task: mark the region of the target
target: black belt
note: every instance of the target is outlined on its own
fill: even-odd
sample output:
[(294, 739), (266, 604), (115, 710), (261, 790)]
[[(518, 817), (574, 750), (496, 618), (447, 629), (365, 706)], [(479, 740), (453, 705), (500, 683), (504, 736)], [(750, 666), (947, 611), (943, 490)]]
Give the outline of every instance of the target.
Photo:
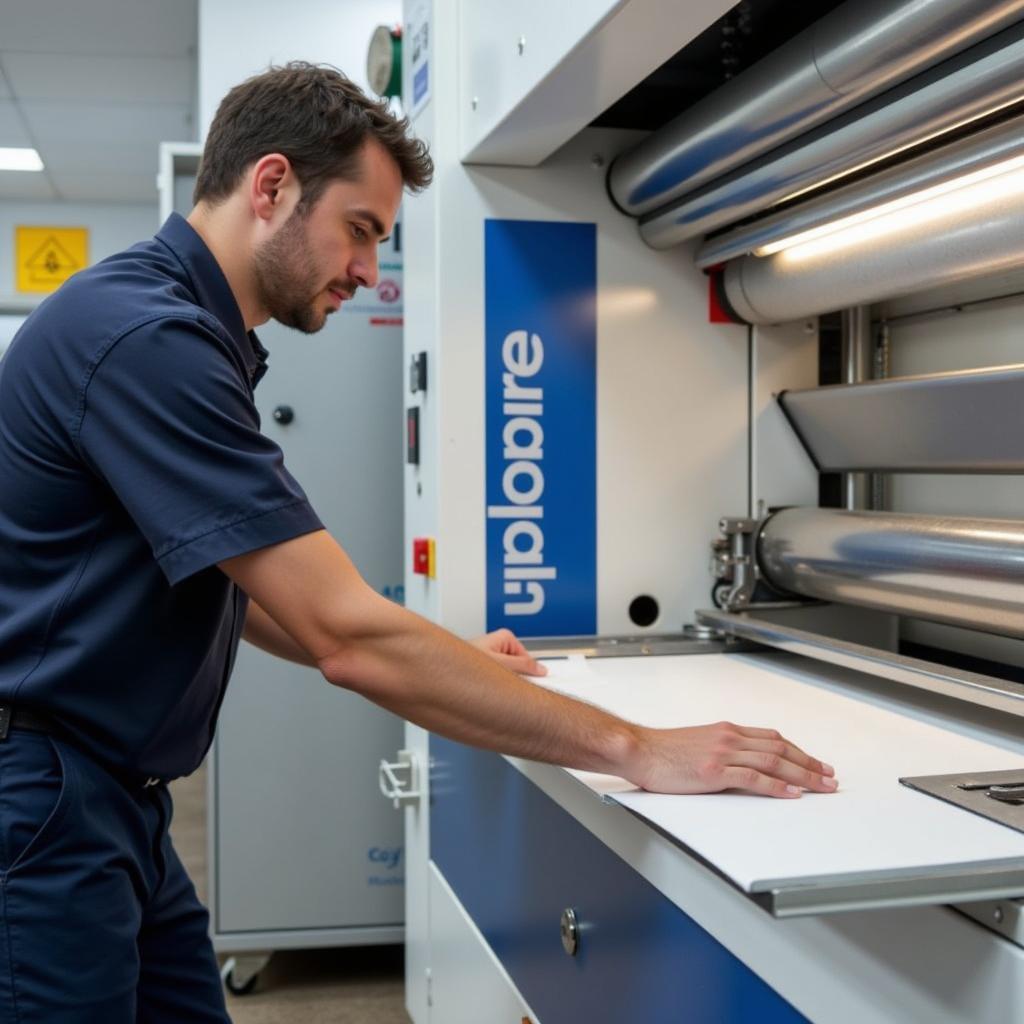
[[(76, 745), (74, 741), (60, 723), (48, 715), (22, 707), (14, 707), (9, 704), (0, 704), (0, 742), (6, 741), (10, 728), (23, 729), (43, 733), (51, 737)], [(107, 770), (129, 788), (149, 788), (165, 781), (156, 777), (146, 777), (136, 773), (117, 769), (104, 765)]]
[(8, 704), (0, 704), (0, 742), (6, 740), (10, 728), (26, 729), (62, 738), (65, 731), (57, 722), (48, 716), (21, 707), (15, 708)]

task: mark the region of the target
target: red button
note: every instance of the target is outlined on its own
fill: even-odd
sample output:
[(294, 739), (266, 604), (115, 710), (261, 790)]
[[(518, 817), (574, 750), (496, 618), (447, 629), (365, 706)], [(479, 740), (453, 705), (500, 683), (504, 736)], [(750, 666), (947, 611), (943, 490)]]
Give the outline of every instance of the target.
[(432, 538), (415, 538), (413, 542), (413, 573), (435, 578), (435, 544)]

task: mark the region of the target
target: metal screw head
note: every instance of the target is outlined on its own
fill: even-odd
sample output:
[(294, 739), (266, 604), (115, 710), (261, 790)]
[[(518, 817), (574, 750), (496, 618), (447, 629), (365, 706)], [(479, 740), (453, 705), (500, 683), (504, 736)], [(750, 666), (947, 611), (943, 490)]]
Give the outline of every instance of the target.
[(422, 482), (417, 482), (416, 486), (416, 490), (417, 496), (422, 496)]
[(1002, 908), (998, 906), (994, 909), (993, 916), (994, 920), (996, 924), (1002, 924), (1004, 917), (1004, 912)]
[(605, 160), (602, 154), (594, 154), (592, 157), (590, 162), (592, 167), (596, 169), (601, 169), (605, 164)]
[(809, 335), (816, 334), (816, 324), (812, 321), (806, 321), (804, 327), (804, 333)]
[(471, 106), (474, 111), (478, 108), (479, 101), (478, 97), (474, 96), (471, 101)]
[(521, 57), (524, 54), (526, 46), (526, 41), (525, 36), (520, 36), (518, 42), (518, 52)]

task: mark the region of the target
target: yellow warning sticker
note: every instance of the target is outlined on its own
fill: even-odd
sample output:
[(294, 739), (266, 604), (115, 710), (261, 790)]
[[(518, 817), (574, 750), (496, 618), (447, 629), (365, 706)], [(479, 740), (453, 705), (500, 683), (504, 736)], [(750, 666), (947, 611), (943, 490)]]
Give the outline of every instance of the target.
[(15, 250), (16, 290), (20, 292), (52, 292), (70, 276), (88, 265), (88, 228), (71, 227), (16, 226), (15, 231)]

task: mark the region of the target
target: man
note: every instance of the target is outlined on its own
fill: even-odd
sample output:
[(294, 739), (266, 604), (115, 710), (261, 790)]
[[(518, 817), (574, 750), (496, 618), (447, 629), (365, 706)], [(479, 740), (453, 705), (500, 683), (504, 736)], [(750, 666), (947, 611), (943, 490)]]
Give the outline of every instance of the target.
[(251, 329), (271, 318), (312, 333), (358, 289), (377, 282), (377, 245), (391, 230), (404, 187), (422, 189), (431, 180), (431, 160), (407, 127), (334, 70), (295, 63), (257, 76), (228, 93), (210, 129), (190, 218), (171, 217), (156, 237), (78, 274), (32, 314), (0, 368), (0, 1019), (51, 1023), (227, 1020), (203, 910), (170, 844), (167, 780), (194, 771), (206, 753), (240, 636), (280, 656), (318, 667), (326, 679), (421, 725), (464, 742), (529, 758), (618, 774), (645, 788), (681, 793), (739, 789), (780, 797), (835, 790), (832, 770), (770, 731), (726, 725), (667, 730), (643, 729), (534, 685), (514, 673), (543, 671), (505, 630), (469, 645), (373, 592), (320, 522), (271, 441), (261, 435), (252, 395), (267, 357)]

